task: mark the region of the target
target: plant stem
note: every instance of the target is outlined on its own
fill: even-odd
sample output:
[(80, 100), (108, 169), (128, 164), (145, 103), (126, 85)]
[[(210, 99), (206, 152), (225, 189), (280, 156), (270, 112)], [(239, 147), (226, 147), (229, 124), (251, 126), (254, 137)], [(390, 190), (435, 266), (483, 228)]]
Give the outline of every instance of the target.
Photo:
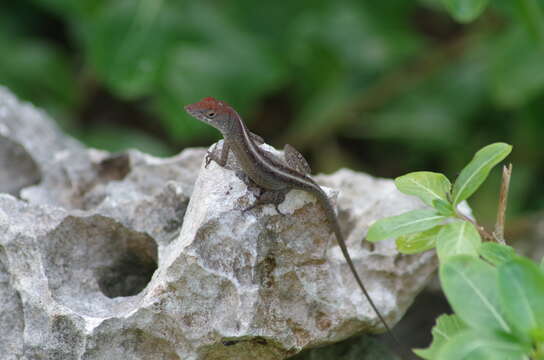
[(505, 217), (509, 187), (512, 171), (512, 165), (511, 163), (507, 166), (503, 166), (502, 180), (499, 198), (499, 201), (497, 213), (497, 218), (494, 232), (493, 234), (498, 243), (505, 244), (504, 235), (504, 229)]
[(467, 221), (473, 224), (484, 241), (493, 241), (505, 245), (506, 243), (504, 237), (504, 229), (505, 217), (509, 187), (512, 171), (512, 163), (503, 167), (502, 180), (497, 213), (497, 218), (494, 232), (492, 233), (488, 232), (483, 226), (479, 225), (476, 221), (457, 211), (455, 214), (457, 218)]
[(482, 226), (477, 223), (476, 221), (461, 213), (457, 212), (456, 211), (456, 216), (461, 219), (469, 222), (473, 224), (478, 231), (480, 235), (484, 240), (489, 241), (497, 241), (497, 239)]

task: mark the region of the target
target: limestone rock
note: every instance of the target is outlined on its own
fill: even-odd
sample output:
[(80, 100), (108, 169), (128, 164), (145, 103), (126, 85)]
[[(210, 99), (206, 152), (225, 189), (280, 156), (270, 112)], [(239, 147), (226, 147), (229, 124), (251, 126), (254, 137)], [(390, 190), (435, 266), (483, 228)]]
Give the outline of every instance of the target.
[[(61, 133), (44, 114), (30, 105), (18, 102), (7, 90), (0, 88), (0, 192), (0, 261), (0, 353), (6, 359), (272, 359), (284, 359), (305, 349), (344, 339), (358, 333), (384, 331), (365, 298), (361, 294), (331, 234), (323, 211), (312, 196), (302, 191), (291, 191), (277, 213), (273, 206), (262, 206), (243, 212), (254, 201), (259, 189), (247, 184), (231, 158), (226, 169), (212, 163), (206, 168), (202, 165), (205, 149), (188, 149), (173, 158), (160, 159), (132, 150), (117, 155), (88, 148)], [(391, 180), (378, 179), (348, 170), (315, 177), (337, 203), (340, 220), (352, 257), (376, 304), (391, 326), (398, 321), (437, 266), (432, 252), (408, 256), (398, 254), (391, 240), (372, 245), (363, 240), (369, 225), (377, 219), (423, 206), (415, 199), (398, 193)]]

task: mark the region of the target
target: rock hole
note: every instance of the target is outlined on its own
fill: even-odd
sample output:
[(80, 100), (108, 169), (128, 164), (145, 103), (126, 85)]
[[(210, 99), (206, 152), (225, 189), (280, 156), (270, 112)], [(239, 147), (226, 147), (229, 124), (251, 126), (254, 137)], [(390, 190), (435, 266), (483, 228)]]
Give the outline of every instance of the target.
[(368, 241), (362, 241), (362, 247), (366, 249), (370, 252), (374, 252), (375, 250), (375, 244)]
[(41, 173), (37, 164), (31, 156), (21, 144), (17, 143), (6, 137), (0, 135), (0, 167), (3, 171), (0, 171), (0, 193), (8, 193), (15, 196), (19, 196), (19, 192), (24, 188), (41, 182)]
[(96, 176), (93, 180), (80, 185), (77, 190), (73, 195), (74, 200), (72, 202), (71, 207), (83, 210), (91, 210), (97, 208), (104, 200), (108, 195), (106, 188), (109, 183), (115, 181), (122, 181), (132, 171), (130, 156), (126, 153), (113, 154), (97, 162), (93, 162), (93, 169), (95, 170)]
[(224, 341), (222, 342), (224, 346), (231, 346), (236, 345), (239, 341), (234, 340), (230, 340), (228, 341)]
[(268, 343), (266, 339), (262, 337), (255, 337), (253, 340), (253, 342), (259, 345), (267, 345)]
[(137, 294), (144, 289), (151, 279), (152, 276), (157, 267), (156, 261), (149, 257), (133, 252), (129, 252), (115, 260), (110, 266), (97, 269), (96, 273), (98, 285), (103, 294), (110, 298), (132, 296)]
[(118, 180), (123, 180), (128, 174), (131, 170), (130, 158), (128, 154), (124, 153), (118, 154), (113, 154), (109, 157), (101, 161), (98, 165), (98, 174), (102, 182), (106, 182)]
[[(157, 244), (149, 235), (130, 229), (110, 218), (98, 215), (84, 217), (68, 216), (52, 231), (39, 241), (44, 247), (44, 265), (52, 295), (57, 301), (74, 310), (93, 316), (106, 316), (123, 311), (130, 311), (131, 305), (135, 300), (132, 296), (141, 296), (157, 267)], [(112, 300), (121, 297), (125, 298)]]

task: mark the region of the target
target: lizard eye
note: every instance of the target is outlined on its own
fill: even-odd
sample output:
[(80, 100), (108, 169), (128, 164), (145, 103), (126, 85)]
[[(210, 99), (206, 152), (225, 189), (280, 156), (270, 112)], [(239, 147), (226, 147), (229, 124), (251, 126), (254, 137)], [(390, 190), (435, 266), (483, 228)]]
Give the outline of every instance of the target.
[(216, 116), (216, 112), (212, 111), (208, 111), (206, 114), (206, 117), (210, 118), (214, 118)]

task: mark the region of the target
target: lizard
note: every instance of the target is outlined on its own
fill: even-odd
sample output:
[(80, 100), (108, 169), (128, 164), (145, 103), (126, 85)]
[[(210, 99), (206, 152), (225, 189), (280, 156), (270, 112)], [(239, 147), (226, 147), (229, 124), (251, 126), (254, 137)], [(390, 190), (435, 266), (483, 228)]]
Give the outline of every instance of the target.
[(263, 139), (249, 130), (238, 113), (226, 102), (217, 100), (212, 97), (207, 97), (198, 102), (185, 106), (186, 112), (193, 117), (219, 130), (225, 139), (219, 156), (216, 146), (206, 154), (205, 167), (213, 160), (222, 167), (226, 166), (228, 155), (232, 151), (246, 176), (264, 190), (253, 205), (245, 210), (253, 208), (258, 205), (273, 204), (280, 213), (278, 206), (285, 199), (285, 195), (292, 189), (299, 189), (313, 194), (325, 211), (327, 219), (348, 265), (358, 285), (379, 319), (395, 342), (400, 345), (363, 284), (356, 270), (346, 245), (333, 205), (324, 191), (309, 175), (311, 171), (309, 165), (301, 154), (293, 147), (288, 144), (284, 146), (285, 161), (273, 154), (263, 149), (259, 145), (264, 143)]

